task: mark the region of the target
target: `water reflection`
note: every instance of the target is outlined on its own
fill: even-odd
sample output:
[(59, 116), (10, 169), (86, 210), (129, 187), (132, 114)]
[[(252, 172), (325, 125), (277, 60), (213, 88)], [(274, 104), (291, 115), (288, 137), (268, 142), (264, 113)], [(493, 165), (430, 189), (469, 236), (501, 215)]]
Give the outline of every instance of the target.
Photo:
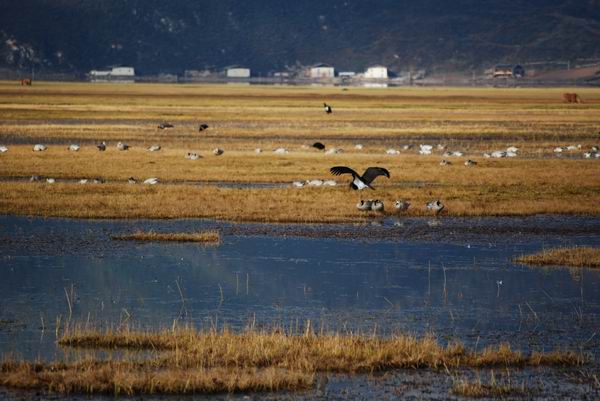
[[(326, 328), (360, 330), (387, 334), (397, 331), (422, 333), (433, 332), (443, 339), (458, 338), (476, 347), (505, 340), (526, 349), (550, 349), (560, 346), (579, 346), (598, 355), (598, 341), (594, 335), (600, 316), (600, 272), (584, 269), (576, 271), (564, 268), (542, 269), (515, 265), (511, 261), (514, 256), (557, 244), (600, 245), (600, 232), (569, 230), (562, 221), (563, 233), (551, 236), (504, 237), (492, 229), (487, 236), (479, 219), (445, 219), (440, 223), (454, 235), (379, 240), (291, 237), (275, 235), (286, 226), (274, 226), (271, 234), (240, 235), (241, 228), (264, 229), (265, 225), (234, 225), (198, 220), (164, 221), (91, 221), (2, 217), (0, 221), (0, 353), (17, 352), (29, 358), (50, 358), (63, 352), (54, 345), (54, 326), (58, 316), (64, 320), (69, 314), (69, 302), (73, 320), (116, 323), (130, 321), (153, 327), (169, 327), (174, 320), (192, 322), (198, 326), (223, 325), (242, 327), (252, 319), (264, 325), (275, 323), (291, 324), (309, 319)], [(226, 235), (218, 248), (192, 244), (119, 242), (110, 239), (111, 234), (131, 231), (140, 227), (169, 231), (219, 227)], [(404, 228), (386, 220), (379, 226), (328, 226), (331, 231), (394, 230), (442, 230), (427, 225), (427, 219), (406, 219)], [(496, 227), (511, 227), (510, 219), (488, 219), (484, 225), (493, 221)], [(561, 225), (543, 220), (545, 230)], [(533, 219), (519, 227), (534, 227)], [(468, 232), (470, 225), (478, 235)]]

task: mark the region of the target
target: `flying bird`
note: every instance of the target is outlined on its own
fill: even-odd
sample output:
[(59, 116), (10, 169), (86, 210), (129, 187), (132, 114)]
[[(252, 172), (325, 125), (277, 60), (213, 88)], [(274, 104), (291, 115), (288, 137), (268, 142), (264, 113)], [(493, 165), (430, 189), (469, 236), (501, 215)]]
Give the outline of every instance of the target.
[(332, 107), (326, 103), (322, 104), (324, 105), (324, 109), (327, 114), (331, 114), (332, 112)]
[(344, 166), (335, 166), (330, 169), (331, 174), (335, 175), (348, 174), (352, 174), (353, 180), (350, 185), (351, 188), (355, 190), (361, 190), (365, 188), (369, 188), (374, 189), (370, 184), (379, 176), (385, 176), (389, 179), (390, 175), (387, 169), (380, 167), (370, 167), (366, 169), (362, 176), (352, 169), (348, 167)]
[(210, 127), (207, 124), (203, 123), (204, 124), (200, 124), (198, 130), (200, 132), (205, 130)]

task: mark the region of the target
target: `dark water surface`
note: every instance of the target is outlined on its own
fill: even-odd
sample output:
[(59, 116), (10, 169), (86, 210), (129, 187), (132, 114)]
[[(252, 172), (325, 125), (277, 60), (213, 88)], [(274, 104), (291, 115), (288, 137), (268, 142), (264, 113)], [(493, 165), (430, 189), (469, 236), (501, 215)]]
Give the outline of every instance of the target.
[[(385, 335), (395, 332), (434, 333), (443, 342), (457, 338), (473, 348), (506, 341), (526, 352), (560, 347), (584, 351), (597, 359), (600, 355), (600, 270), (526, 267), (512, 262), (513, 257), (554, 246), (600, 245), (600, 217), (537, 216), (524, 218), (448, 218), (433, 220), (424, 218), (386, 219), (367, 225), (285, 225), (233, 224), (204, 220), (130, 220), (100, 221), (14, 217), (0, 217), (0, 354), (15, 353), (29, 359), (62, 357), (63, 351), (55, 345), (54, 327), (58, 316), (64, 321), (70, 315), (67, 297), (72, 301), (71, 319), (116, 325), (125, 321), (148, 327), (168, 327), (176, 320), (205, 327), (227, 324), (239, 329), (254, 320), (258, 325), (287, 324), (312, 320), (313, 326), (341, 330), (360, 330)], [(139, 229), (176, 232), (198, 230), (217, 227), (224, 236), (218, 247), (194, 244), (123, 242), (110, 237)]]

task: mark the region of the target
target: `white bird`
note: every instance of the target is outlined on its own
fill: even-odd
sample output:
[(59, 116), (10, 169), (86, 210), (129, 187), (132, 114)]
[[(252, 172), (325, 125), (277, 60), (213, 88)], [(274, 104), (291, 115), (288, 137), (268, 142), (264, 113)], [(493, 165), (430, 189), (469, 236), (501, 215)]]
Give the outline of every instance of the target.
[(213, 149), (213, 155), (218, 156), (222, 155), (224, 152), (224, 150), (220, 148), (217, 148)]
[(386, 150), (386, 154), (391, 155), (398, 155), (400, 152), (397, 150), (393, 148), (390, 148)]
[(491, 153), (491, 157), (496, 158), (502, 158), (506, 157), (507, 153), (508, 152), (502, 151), (495, 151)]
[(125, 151), (129, 149), (129, 145), (126, 144), (121, 142), (118, 142), (116, 146), (119, 151)]
[(323, 186), (336, 186), (337, 184), (338, 183), (334, 180), (324, 180), (323, 182)]
[(592, 152), (586, 152), (583, 154), (584, 158), (590, 158), (595, 154)]
[(405, 200), (396, 200), (394, 206), (398, 211), (404, 211), (408, 210), (410, 206), (410, 202), (409, 202)]
[(128, 183), (131, 184), (135, 184), (137, 183), (137, 179), (136, 179), (133, 177), (129, 177), (128, 179)]
[(76, 144), (71, 144), (70, 146), (69, 144), (68, 150), (71, 151), (76, 152), (80, 150), (80, 145)]
[(325, 153), (326, 155), (330, 155), (335, 154), (342, 153), (342, 150), (337, 148), (330, 148), (332, 149), (328, 149)]
[(420, 147), (419, 154), (424, 155), (430, 155), (432, 154), (433, 146), (431, 145), (425, 145), (421, 144)]
[(258, 154), (262, 153), (262, 149), (260, 148), (256, 148), (255, 151), (256, 154)]
[(380, 200), (374, 200), (371, 205), (371, 210), (374, 211), (384, 211), (384, 202)]
[(96, 145), (96, 147), (97, 147), (99, 151), (105, 151), (106, 149), (106, 142), (102, 141), (104, 142), (100, 142), (102, 143)]
[(457, 157), (461, 157), (463, 156), (463, 152), (458, 151), (454, 151), (453, 153), (452, 151), (452, 156)]
[(0, 153), (4, 153), (8, 151), (8, 147), (4, 146), (0, 146)]
[(372, 200), (360, 200), (357, 204), (356, 206), (358, 210), (365, 211), (369, 211), (371, 210)]
[(158, 183), (158, 178), (152, 177), (153, 178), (149, 178), (144, 181), (144, 184), (150, 185), (154, 185)]
[(318, 179), (314, 179), (312, 180), (307, 180), (306, 183), (307, 185), (312, 186), (322, 186), (323, 184), (323, 180)]
[(159, 145), (152, 145), (147, 148), (148, 151), (153, 152), (159, 151), (161, 150), (161, 146)]
[(563, 148), (561, 147), (556, 147), (555, 149), (554, 147), (554, 151), (555, 153), (559, 153), (563, 152)]
[(88, 179), (80, 179), (79, 182), (79, 184), (86, 184), (88, 183)]
[(581, 145), (570, 145), (565, 149), (570, 150), (576, 150), (581, 148)]
[(53, 178), (47, 178), (46, 181), (47, 183), (52, 184), (56, 182), (57, 181)]
[(33, 151), (38, 152), (44, 151), (47, 150), (47, 146), (42, 144), (37, 144), (33, 146)]
[(202, 157), (200, 155), (196, 153), (188, 152), (185, 158), (191, 160), (197, 160)]
[(426, 204), (427, 209), (434, 211), (437, 215), (438, 214), (444, 209), (444, 205), (438, 200), (433, 200), (435, 201), (431, 201)]
[(363, 145), (361, 144), (357, 144), (353, 147), (358, 150), (362, 150), (363, 149)]
[(440, 150), (445, 150), (446, 148), (446, 146), (442, 144), (437, 144), (437, 149)]
[(326, 103), (324, 103), (324, 110), (327, 114), (331, 114), (332, 112), (332, 107)]
[(402, 146), (402, 149), (405, 150), (409, 150), (413, 148), (413, 145), (409, 144)]
[(105, 180), (103, 178), (97, 177), (98, 178), (94, 178), (92, 182), (95, 184), (101, 184), (105, 183)]
[(299, 188), (304, 187), (305, 183), (300, 181), (294, 181), (292, 184), (293, 187)]
[(509, 151), (507, 151), (506, 154), (507, 157), (516, 157), (518, 156), (517, 152)]
[(289, 153), (287, 149), (283, 148), (278, 148), (273, 151), (276, 154), (285, 154)]
[(472, 166), (477, 165), (477, 162), (469, 159), (470, 160), (466, 160), (464, 163), (465, 166)]
[(519, 148), (515, 147), (516, 146), (511, 146), (506, 149), (507, 152), (514, 152), (514, 153), (518, 152)]
[(483, 153), (483, 157), (488, 158), (492, 157), (491, 156), (491, 154), (489, 153)]

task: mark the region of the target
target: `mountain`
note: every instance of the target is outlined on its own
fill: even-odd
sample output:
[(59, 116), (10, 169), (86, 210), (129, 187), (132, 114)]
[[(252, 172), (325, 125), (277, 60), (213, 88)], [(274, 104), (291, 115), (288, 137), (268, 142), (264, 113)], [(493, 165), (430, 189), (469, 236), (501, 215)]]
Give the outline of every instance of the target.
[(14, 70), (35, 68), (49, 71), (78, 73), (113, 65), (132, 65), (139, 72), (149, 74), (162, 72), (179, 73), (187, 69), (221, 68), (230, 65), (244, 65), (261, 74), (283, 69), (287, 66), (306, 65), (321, 62), (332, 64), (339, 70), (359, 71), (372, 64), (383, 64), (394, 70), (422, 68), (470, 71), (503, 62), (513, 63), (600, 58), (600, 0), (376, 0), (170, 0), (5, 0), (0, 3), (0, 67)]

